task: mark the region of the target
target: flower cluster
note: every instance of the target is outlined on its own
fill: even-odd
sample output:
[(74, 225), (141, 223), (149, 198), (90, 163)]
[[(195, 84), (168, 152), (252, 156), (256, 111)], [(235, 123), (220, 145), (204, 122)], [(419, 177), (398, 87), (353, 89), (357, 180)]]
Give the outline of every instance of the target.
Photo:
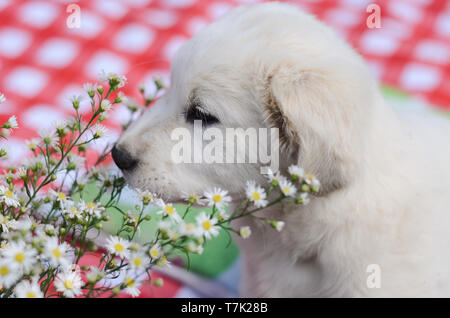
[[(258, 212), (268, 207), (284, 202), (291, 204), (308, 204), (311, 195), (320, 190), (320, 182), (297, 166), (288, 167), (289, 178), (269, 170), (267, 187), (260, 185), (253, 181), (247, 182), (244, 201), (235, 204), (236, 208), (231, 210), (232, 199), (227, 190), (216, 188), (209, 189), (202, 194), (186, 194), (181, 197), (187, 203), (181, 208), (145, 190), (136, 190), (139, 202), (132, 211), (122, 211), (120, 201), (125, 185), (123, 177), (101, 165), (113, 146), (109, 144), (93, 163), (86, 160), (91, 145), (107, 134), (107, 130), (101, 123), (115, 104), (123, 103), (131, 112), (130, 120), (125, 124), (124, 129), (146, 108), (156, 99), (163, 86), (159, 80), (154, 81), (156, 89), (151, 95), (142, 85), (141, 90), (144, 101), (144, 107), (118, 91), (126, 84), (126, 78), (113, 73), (107, 74), (103, 72), (99, 80), (106, 83), (105, 88), (97, 83), (88, 83), (83, 86), (87, 96), (75, 96), (70, 99), (75, 115), (63, 121), (56, 122), (53, 128), (39, 131), (39, 137), (27, 141), (31, 155), (19, 165), (8, 167), (0, 176), (0, 297), (84, 297), (115, 296), (122, 291), (136, 298), (140, 293), (140, 288), (145, 282), (158, 286), (162, 286), (162, 279), (152, 279), (152, 268), (170, 266), (170, 259), (181, 252), (185, 254), (202, 254), (206, 243), (223, 231), (232, 232), (245, 239), (251, 236), (251, 229), (248, 225), (235, 230), (231, 225), (230, 221), (244, 217), (253, 217), (281, 232), (284, 225), (282, 221), (262, 217)], [(139, 244), (134, 240), (143, 222), (148, 222), (153, 218), (158, 219), (158, 227), (152, 240)], [(122, 214), (122, 222), (114, 235), (106, 235), (102, 230), (104, 222), (108, 221), (111, 210)], [(0, 126), (2, 139), (6, 139), (18, 125), (16, 117), (12, 116), (7, 122)], [(81, 266), (81, 260), (92, 252), (100, 258), (97, 266)], [(80, 114), (80, 104), (86, 97), (91, 104), (90, 115)], [(203, 207), (201, 212), (191, 216), (194, 207)], [(7, 151), (0, 147), (0, 157), (7, 157)], [(0, 93), (0, 104), (6, 100)]]

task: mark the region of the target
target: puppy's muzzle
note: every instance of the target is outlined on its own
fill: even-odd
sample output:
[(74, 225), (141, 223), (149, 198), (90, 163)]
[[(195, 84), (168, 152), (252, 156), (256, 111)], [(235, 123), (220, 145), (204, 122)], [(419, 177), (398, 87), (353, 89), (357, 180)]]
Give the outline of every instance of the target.
[(133, 157), (130, 153), (119, 146), (115, 145), (112, 150), (112, 156), (115, 163), (121, 170), (126, 171), (132, 170), (137, 166), (138, 162), (138, 160)]

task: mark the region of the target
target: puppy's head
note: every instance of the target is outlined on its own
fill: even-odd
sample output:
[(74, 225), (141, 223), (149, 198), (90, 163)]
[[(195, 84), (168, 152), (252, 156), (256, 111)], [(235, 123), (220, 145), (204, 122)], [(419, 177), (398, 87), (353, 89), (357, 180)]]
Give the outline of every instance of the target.
[[(358, 162), (358, 155), (364, 146), (365, 122), (376, 92), (376, 86), (360, 57), (333, 32), (312, 17), (288, 5), (272, 3), (249, 7), (238, 8), (200, 32), (180, 49), (174, 59), (171, 72), (171, 86), (163, 97), (122, 135), (116, 146), (115, 158), (120, 157), (120, 165), (130, 185), (166, 195), (170, 199), (177, 198), (182, 192), (197, 193), (209, 187), (218, 186), (237, 193), (249, 178), (262, 183), (263, 177), (260, 172), (260, 163), (176, 163), (173, 159), (173, 152), (179, 141), (173, 138), (173, 131), (180, 127), (192, 134), (193, 152), (200, 151), (209, 142), (194, 134), (194, 121), (201, 121), (203, 129), (212, 128), (226, 136), (226, 128), (278, 128), (280, 141), (280, 170), (284, 170), (291, 164), (298, 164), (321, 179), (323, 194), (342, 188), (351, 182)], [(267, 147), (260, 142), (258, 147)]]

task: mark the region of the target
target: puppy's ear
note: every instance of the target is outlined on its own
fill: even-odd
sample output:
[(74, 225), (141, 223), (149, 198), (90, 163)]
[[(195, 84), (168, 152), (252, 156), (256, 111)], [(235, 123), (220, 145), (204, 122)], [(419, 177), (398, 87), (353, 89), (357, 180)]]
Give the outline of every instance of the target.
[(358, 94), (351, 91), (353, 85), (351, 76), (338, 66), (334, 65), (326, 66), (322, 61), (319, 68), (310, 67), (315, 63), (308, 64), (308, 68), (298, 68), (292, 65), (278, 68), (267, 77), (264, 105), (267, 120), (270, 126), (279, 129), (281, 153), (282, 159), (290, 163), (296, 163), (303, 167), (305, 171), (313, 173), (321, 182), (321, 189), (320, 194), (324, 195), (343, 187), (351, 181), (353, 160), (358, 156), (359, 138), (359, 120)]

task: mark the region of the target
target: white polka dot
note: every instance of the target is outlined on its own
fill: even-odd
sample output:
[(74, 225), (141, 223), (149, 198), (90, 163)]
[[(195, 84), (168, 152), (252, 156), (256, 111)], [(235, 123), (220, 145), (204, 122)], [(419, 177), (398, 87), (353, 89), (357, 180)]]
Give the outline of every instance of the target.
[(161, 4), (167, 7), (172, 8), (186, 8), (191, 6), (197, 1), (195, 0), (164, 0)]
[(387, 18), (382, 18), (381, 23), (382, 28), (384, 32), (388, 33), (393, 37), (399, 39), (404, 39), (411, 36), (411, 33), (412, 29), (408, 24), (400, 22), (400, 21), (392, 18), (386, 17)]
[(52, 3), (40, 1), (30, 1), (22, 6), (19, 11), (19, 17), (21, 21), (36, 28), (43, 29), (49, 26), (55, 19), (59, 13), (62, 13), (62, 10), (60, 10), (54, 5)]
[(150, 45), (154, 38), (154, 32), (150, 29), (142, 25), (136, 24), (128, 24), (121, 29), (115, 37), (114, 42), (115, 47), (119, 50), (135, 53), (141, 53), (145, 51)]
[(17, 106), (9, 99), (7, 98), (5, 102), (1, 104), (0, 109), (0, 114), (3, 115), (11, 115), (15, 113), (16, 111)]
[(22, 30), (14, 28), (4, 28), (0, 30), (0, 54), (6, 57), (11, 58), (15, 58), (21, 55), (29, 46), (31, 42), (31, 36), (26, 32)]
[(447, 37), (450, 37), (450, 13), (444, 13), (440, 15), (439, 16), (436, 21), (435, 26), (435, 30), (437, 33)]
[(59, 110), (58, 107), (43, 104), (39, 104), (33, 106), (25, 112), (23, 113), (22, 117), (23, 125), (38, 131), (42, 128), (48, 128), (52, 127), (57, 120), (65, 119), (64, 113)]
[(360, 14), (349, 10), (341, 9), (335, 9), (327, 12), (326, 16), (324, 20), (331, 24), (336, 25), (344, 26), (348, 27), (353, 26), (360, 22), (361, 20)]
[(93, 78), (98, 78), (99, 73), (103, 70), (106, 72), (115, 72), (121, 75), (123, 75), (127, 72), (128, 68), (128, 64), (127, 60), (123, 58), (108, 51), (103, 50), (96, 53), (87, 64), (85, 70), (88, 75)]
[(396, 50), (398, 46), (398, 41), (389, 35), (390, 34), (376, 30), (374, 31), (368, 31), (362, 36), (361, 40), (360, 45), (363, 50), (368, 53), (380, 55), (385, 56), (393, 54)]
[(181, 36), (173, 36), (169, 41), (164, 48), (163, 54), (166, 59), (170, 61), (178, 50), (187, 40), (185, 37)]
[(12, 1), (10, 0), (0, 0), (0, 11), (1, 11), (10, 5)]
[(147, 21), (152, 25), (158, 28), (163, 29), (169, 28), (171, 27), (177, 22), (178, 18), (175, 12), (173, 12), (166, 10), (159, 10), (155, 9), (153, 10), (149, 10), (147, 13)]
[(76, 28), (68, 29), (68, 32), (79, 35), (85, 38), (93, 38), (97, 36), (104, 28), (105, 24), (102, 18), (96, 15), (91, 12), (83, 10), (81, 14), (81, 23), (80, 28)]
[(440, 81), (442, 75), (439, 69), (424, 65), (416, 64), (408, 64), (405, 68), (401, 76), (400, 81), (404, 88), (419, 91), (429, 91), (436, 88)]
[(125, 16), (128, 11), (128, 9), (124, 4), (119, 1), (115, 0), (96, 0), (98, 1), (94, 1), (95, 6), (98, 12), (112, 19), (120, 19)]
[(208, 10), (209, 14), (213, 19), (217, 19), (221, 17), (231, 10), (232, 8), (233, 7), (229, 4), (227, 3), (215, 3), (211, 5)]
[(37, 95), (44, 88), (47, 83), (48, 79), (46, 73), (40, 71), (34, 68), (28, 67), (18, 67), (11, 72), (4, 80), (4, 85), (11, 91), (28, 98), (31, 98)]
[[(16, 164), (18, 163), (25, 158), (27, 154), (29, 154), (28, 150), (25, 143), (20, 139), (12, 137), (8, 137), (8, 141), (6, 142), (6, 146), (8, 154), (7, 159), (2, 162), (3, 164), (7, 165)], [(4, 147), (4, 143), (0, 146)]]
[(341, 0), (341, 4), (342, 3), (347, 6), (353, 8), (351, 9), (365, 10), (368, 5), (374, 1), (368, 0)]
[(39, 64), (46, 66), (57, 68), (63, 68), (69, 65), (77, 55), (79, 50), (78, 44), (72, 41), (60, 38), (54, 38), (46, 41), (40, 49), (37, 54), (37, 59)]
[(410, 3), (399, 1), (390, 1), (388, 7), (388, 9), (392, 15), (409, 22), (417, 22), (421, 20), (422, 18), (422, 11)]
[(436, 63), (447, 64), (450, 60), (450, 46), (437, 41), (430, 40), (426, 40), (419, 43), (415, 50), (415, 55), (416, 57), (425, 61), (436, 62)]
[(129, 6), (136, 7), (142, 7), (147, 6), (153, 1), (151, 0), (120, 0), (124, 3)]
[(204, 28), (209, 24), (207, 20), (204, 19), (199, 17), (200, 18), (194, 18), (190, 20), (187, 26), (187, 30), (191, 36), (192, 35), (193, 35), (200, 31), (200, 30)]

